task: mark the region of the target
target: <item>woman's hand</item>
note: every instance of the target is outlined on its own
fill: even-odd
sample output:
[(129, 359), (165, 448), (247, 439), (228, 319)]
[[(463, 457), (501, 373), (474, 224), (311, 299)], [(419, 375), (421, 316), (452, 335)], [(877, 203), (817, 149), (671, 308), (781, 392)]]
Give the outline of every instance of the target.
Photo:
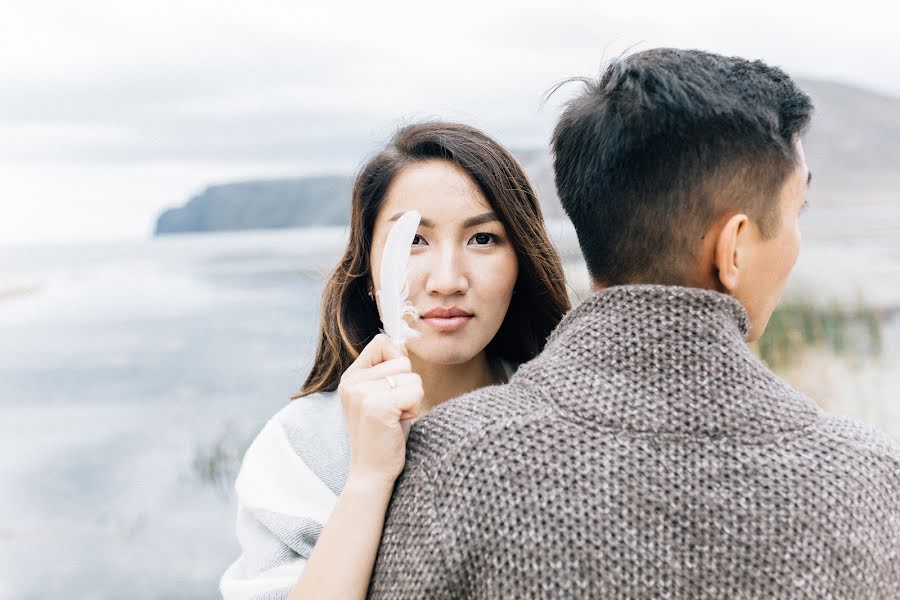
[(405, 435), (400, 420), (415, 418), (424, 395), (421, 378), (411, 371), (411, 364), (404, 347), (396, 345), (385, 334), (378, 334), (363, 350), (359, 356), (343, 375), (338, 390), (343, 406), (351, 448), (351, 461), (348, 483), (361, 483), (392, 486), (404, 466), (405, 456)]

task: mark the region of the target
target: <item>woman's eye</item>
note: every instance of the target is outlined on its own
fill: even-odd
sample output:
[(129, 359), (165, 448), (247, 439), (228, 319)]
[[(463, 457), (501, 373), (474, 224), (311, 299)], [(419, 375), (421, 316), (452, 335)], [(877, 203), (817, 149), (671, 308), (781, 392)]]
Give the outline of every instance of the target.
[(412, 243), (413, 246), (420, 245), (427, 245), (423, 237), (418, 234), (415, 234)]
[(499, 238), (494, 234), (486, 233), (480, 232), (482, 233), (477, 233), (471, 238), (476, 245), (489, 245), (497, 242)]

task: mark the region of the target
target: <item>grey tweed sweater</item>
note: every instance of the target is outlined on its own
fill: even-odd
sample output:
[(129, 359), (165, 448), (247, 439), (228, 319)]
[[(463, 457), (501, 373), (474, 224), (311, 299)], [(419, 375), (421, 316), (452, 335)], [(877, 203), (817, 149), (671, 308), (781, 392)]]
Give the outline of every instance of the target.
[(710, 291), (666, 286), (621, 286), (595, 294), (565, 317), (538, 358), (522, 366), (509, 384), (482, 389), (441, 406), (415, 425), (409, 438), (407, 466), (395, 488), (369, 592), (372, 599), (528, 598), (681, 599), (900, 599), (900, 448), (868, 426), (827, 414), (770, 372), (743, 343), (749, 326), (744, 308), (731, 297)]

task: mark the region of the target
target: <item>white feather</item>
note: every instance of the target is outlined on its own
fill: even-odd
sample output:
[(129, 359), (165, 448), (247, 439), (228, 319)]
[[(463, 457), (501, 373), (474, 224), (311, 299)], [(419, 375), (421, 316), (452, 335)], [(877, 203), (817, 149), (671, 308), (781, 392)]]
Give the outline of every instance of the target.
[(408, 265), (411, 247), (419, 225), (421, 217), (417, 211), (407, 211), (395, 222), (386, 239), (380, 267), (380, 288), (377, 292), (380, 300), (381, 314), (384, 331), (396, 344), (420, 335), (406, 323), (403, 317), (407, 315), (418, 316), (418, 312), (408, 299)]

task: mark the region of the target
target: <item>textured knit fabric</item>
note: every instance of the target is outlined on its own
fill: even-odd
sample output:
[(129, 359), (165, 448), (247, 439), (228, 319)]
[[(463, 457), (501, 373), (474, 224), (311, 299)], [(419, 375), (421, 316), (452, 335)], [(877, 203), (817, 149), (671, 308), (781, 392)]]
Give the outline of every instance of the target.
[(900, 595), (900, 448), (871, 427), (827, 414), (768, 370), (746, 347), (747, 315), (738, 301), (717, 292), (666, 286), (620, 286), (593, 295), (565, 317), (538, 358), (522, 366), (508, 385), (486, 388), (442, 405), (416, 424), (410, 434), (406, 467), (395, 488), (369, 592), (371, 599), (531, 598), (676, 599), (899, 599)]
[[(342, 404), (336, 392), (322, 392), (292, 401), (268, 421), (246, 452), (235, 485), (238, 503), (236, 530), (242, 554), (225, 572), (219, 582), (223, 600), (284, 600), (301, 573), (346, 481), (350, 463), (350, 449)], [(502, 362), (507, 378), (513, 375), (516, 365)]]

